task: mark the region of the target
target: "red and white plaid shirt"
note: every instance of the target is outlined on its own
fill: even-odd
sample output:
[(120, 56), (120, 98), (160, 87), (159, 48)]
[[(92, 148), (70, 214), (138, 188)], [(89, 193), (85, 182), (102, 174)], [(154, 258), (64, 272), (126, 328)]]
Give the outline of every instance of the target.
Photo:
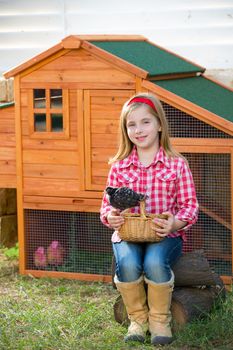
[[(172, 213), (178, 219), (188, 223), (185, 227), (178, 231), (170, 233), (168, 236), (173, 237), (181, 236), (186, 241), (185, 231), (197, 221), (198, 209), (198, 204), (192, 174), (188, 165), (182, 157), (168, 157), (161, 146), (159, 151), (156, 155), (154, 160), (150, 165), (146, 167), (142, 165), (138, 158), (136, 147), (134, 147), (131, 153), (128, 157), (113, 164), (108, 175), (107, 186), (116, 187), (121, 187), (125, 186), (132, 189), (137, 192), (142, 193), (147, 195), (146, 204), (146, 212), (151, 213), (160, 214), (167, 211)], [(112, 208), (108, 200), (108, 195), (104, 194), (100, 213), (100, 217), (103, 224), (109, 226), (106, 217), (109, 212)], [(119, 236), (115, 233), (112, 239), (113, 242), (120, 241)], [(135, 207), (131, 209), (131, 213), (139, 213), (139, 207)]]

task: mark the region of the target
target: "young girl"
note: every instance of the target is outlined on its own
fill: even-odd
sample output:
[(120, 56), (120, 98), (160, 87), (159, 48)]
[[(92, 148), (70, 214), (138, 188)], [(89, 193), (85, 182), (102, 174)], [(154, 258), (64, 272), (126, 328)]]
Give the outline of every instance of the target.
[[(116, 262), (115, 284), (123, 299), (131, 323), (124, 341), (134, 340), (144, 342), (146, 333), (149, 329), (151, 336), (151, 343), (155, 345), (169, 344), (172, 340), (172, 335), (170, 326), (171, 316), (170, 309), (172, 293), (174, 282), (174, 276), (171, 267), (180, 256), (182, 252), (182, 244), (186, 237), (186, 230), (197, 221), (198, 205), (192, 175), (186, 160), (172, 148), (169, 138), (167, 121), (161, 103), (155, 96), (150, 94), (140, 93), (129, 99), (123, 107), (120, 119), (120, 142), (118, 151), (111, 161), (112, 166), (108, 177), (107, 186), (116, 187), (128, 187), (136, 191), (147, 195), (146, 208), (147, 213), (167, 214), (168, 219), (153, 219), (161, 228), (156, 230), (160, 236), (164, 238), (160, 243), (137, 243), (121, 241), (117, 233), (124, 220), (120, 211), (110, 206), (107, 195), (104, 194), (101, 209), (101, 222), (115, 230), (112, 237), (113, 249)], [(134, 207), (131, 212), (138, 213), (140, 208)], [(147, 283), (147, 293), (144, 287)]]

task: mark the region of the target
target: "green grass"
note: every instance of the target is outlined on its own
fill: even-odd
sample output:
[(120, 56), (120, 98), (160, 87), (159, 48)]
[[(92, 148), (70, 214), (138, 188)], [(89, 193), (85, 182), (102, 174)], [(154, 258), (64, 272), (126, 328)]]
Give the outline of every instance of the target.
[[(134, 349), (143, 350), (156, 348), (149, 344), (149, 337), (147, 343), (142, 345), (136, 343), (126, 344), (122, 340), (127, 329), (115, 322), (113, 314), (113, 305), (118, 294), (109, 284), (83, 282), (74, 280), (38, 279), (28, 276), (20, 276), (17, 272), (17, 261), (13, 261), (0, 252), (0, 350), (85, 350), (123, 350)], [(171, 349), (193, 350), (198, 349), (216, 349), (229, 350), (233, 348), (233, 293), (228, 292), (227, 301), (219, 306), (205, 319), (194, 322), (175, 334), (175, 340), (171, 345), (163, 347), (164, 350)]]

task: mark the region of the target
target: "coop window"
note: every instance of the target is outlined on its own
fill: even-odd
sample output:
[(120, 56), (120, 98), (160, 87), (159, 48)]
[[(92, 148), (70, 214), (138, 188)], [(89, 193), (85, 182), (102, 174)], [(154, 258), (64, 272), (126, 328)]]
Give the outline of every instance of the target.
[(35, 89), (34, 92), (34, 108), (46, 108), (46, 98), (45, 94), (46, 90), (44, 89)]
[(35, 113), (34, 116), (34, 125), (35, 131), (41, 132), (42, 131), (46, 131), (46, 114), (44, 113)]
[(53, 138), (60, 138), (67, 137), (69, 133), (68, 128), (68, 90), (62, 89), (54, 89), (56, 88), (46, 89), (40, 88), (36, 89), (30, 90), (29, 103), (31, 109), (30, 113), (31, 117), (30, 126), (30, 133), (32, 137)]
[(219, 274), (225, 276), (232, 276), (232, 221), (231, 190), (232, 185), (231, 180), (231, 154), (189, 153), (183, 153), (189, 163), (193, 175), (200, 209), (197, 223), (188, 231), (188, 240), (184, 244), (183, 251), (191, 251), (197, 249), (203, 249), (211, 267)]
[(163, 102), (163, 106), (168, 120), (170, 136), (176, 138), (206, 138), (204, 139), (211, 138), (232, 139), (233, 137), (230, 135), (194, 117), (174, 107)]
[(51, 114), (51, 131), (55, 132), (59, 132), (63, 130), (63, 118), (62, 114)]

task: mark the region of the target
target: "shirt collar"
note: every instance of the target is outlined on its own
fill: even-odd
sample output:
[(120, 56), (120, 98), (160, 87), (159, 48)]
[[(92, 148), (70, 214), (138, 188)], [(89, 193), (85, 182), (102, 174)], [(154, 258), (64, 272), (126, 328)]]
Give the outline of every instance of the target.
[[(121, 161), (120, 168), (126, 168), (132, 164), (136, 165), (138, 167), (142, 167), (142, 165), (138, 158), (137, 150), (135, 146), (134, 146), (129, 156), (128, 157)], [(155, 165), (159, 162), (163, 163), (167, 168), (170, 168), (170, 164), (169, 159), (166, 154), (162, 146), (161, 146), (153, 161), (150, 165)]]
[(158, 153), (156, 155), (153, 162), (151, 163), (153, 164), (157, 164), (155, 163), (160, 162), (162, 163), (168, 168), (170, 168), (170, 163), (169, 159), (164, 150), (162, 146), (161, 146)]

